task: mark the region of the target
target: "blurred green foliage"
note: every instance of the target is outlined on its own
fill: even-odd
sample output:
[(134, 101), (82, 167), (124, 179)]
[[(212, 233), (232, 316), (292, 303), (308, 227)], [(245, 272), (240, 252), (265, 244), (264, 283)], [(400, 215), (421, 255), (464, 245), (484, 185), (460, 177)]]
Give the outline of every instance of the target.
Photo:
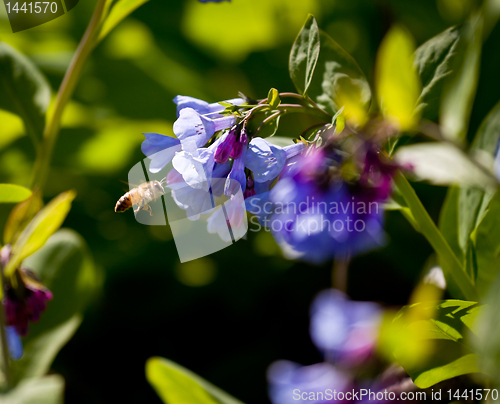
[[(114, 29), (92, 54), (65, 114), (45, 194), (46, 200), (65, 190), (74, 188), (78, 194), (65, 225), (82, 234), (106, 278), (104, 292), (88, 300), (92, 305), (81, 328), (57, 358), (53, 368), (66, 379), (66, 400), (72, 403), (137, 402), (160, 402), (144, 378), (143, 369), (147, 358), (158, 355), (173, 359), (245, 402), (261, 402), (266, 395), (265, 369), (273, 360), (285, 358), (304, 363), (318, 362), (319, 356), (308, 339), (308, 305), (318, 291), (330, 285), (330, 268), (310, 266), (283, 260), (270, 234), (249, 232), (247, 240), (195, 263), (179, 264), (169, 227), (140, 226), (130, 214), (115, 214), (112, 207), (127, 188), (118, 181), (126, 179), (128, 170), (143, 157), (140, 151), (143, 131), (170, 134), (176, 111), (171, 99), (179, 93), (213, 101), (235, 97), (239, 90), (253, 98), (264, 98), (271, 86), (286, 92), (294, 89), (288, 74), (288, 52), (308, 13), (314, 13), (320, 26), (357, 61), (373, 90), (375, 55), (382, 38), (395, 21), (405, 26), (419, 44), (468, 17), (471, 2), (448, 0), (365, 0), (351, 3), (337, 0), (235, 0), (218, 4), (201, 4), (194, 0), (149, 1)], [(391, 241), (385, 249), (355, 259), (350, 270), (349, 291), (353, 298), (377, 300), (390, 304), (404, 304), (432, 250), (421, 235), (416, 234), (399, 212), (388, 212), (386, 228)], [(0, 39), (32, 59), (47, 77), (55, 93), (94, 8), (95, 1), (81, 1), (70, 13), (47, 24), (12, 35), (4, 10), (0, 5)], [(3, 109), (0, 113), (0, 182), (28, 185), (35, 152), (19, 118)], [(485, 115), (498, 102), (500, 59), (500, 29), (494, 27), (486, 41), (481, 56), (479, 85), (471, 116), (469, 133), (475, 133)], [(415, 189), (435, 221), (444, 197), (444, 189), (417, 184)], [(44, 316), (48, 316), (53, 303), (54, 324), (67, 324), (68, 330), (77, 317), (57, 306), (56, 296)], [(0, 205), (0, 224), (2, 228), (13, 205)], [(279, 130), (293, 130), (295, 121), (284, 117)], [(89, 288), (100, 280), (97, 274), (88, 279)], [(58, 241), (63, 244), (77, 237), (67, 234)], [(74, 280), (61, 280), (61, 291)], [(77, 305), (75, 314), (85, 308)]]

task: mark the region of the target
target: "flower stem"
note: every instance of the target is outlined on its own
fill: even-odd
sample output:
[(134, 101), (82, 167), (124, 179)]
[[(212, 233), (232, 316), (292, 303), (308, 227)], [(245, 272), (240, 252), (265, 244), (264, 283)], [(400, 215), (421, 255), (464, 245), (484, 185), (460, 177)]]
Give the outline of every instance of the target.
[(97, 42), (97, 38), (103, 19), (103, 11), (109, 9), (104, 5), (110, 0), (99, 0), (94, 11), (92, 18), (77, 49), (68, 69), (66, 72), (58, 92), (52, 111), (48, 116), (47, 122), (44, 131), (42, 144), (35, 163), (32, 185), (42, 188), (47, 178), (50, 162), (52, 158), (53, 150), (59, 133), (61, 120), (64, 109), (72, 96), (86, 60), (90, 54)]
[(349, 253), (344, 256), (336, 257), (333, 262), (332, 271), (332, 287), (333, 287), (347, 294), (348, 270), (350, 259)]
[(478, 302), (478, 293), (472, 281), (467, 274), (458, 259), (438, 228), (431, 218), (410, 184), (401, 172), (398, 172), (395, 178), (395, 183), (406, 202), (418, 227), (418, 229), (426, 238), (438, 255), (440, 263), (444, 273), (453, 279), (458, 288), (465, 299)]

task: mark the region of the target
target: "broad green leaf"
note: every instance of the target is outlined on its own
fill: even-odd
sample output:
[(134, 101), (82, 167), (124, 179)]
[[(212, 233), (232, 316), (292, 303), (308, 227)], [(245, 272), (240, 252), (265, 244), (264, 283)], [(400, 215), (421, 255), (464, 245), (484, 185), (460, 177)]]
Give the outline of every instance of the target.
[(125, 18), (139, 7), (145, 3), (150, 0), (119, 0), (116, 1), (103, 24), (101, 30), (99, 34), (98, 41), (100, 41), (106, 37), (112, 29), (118, 25)]
[(289, 74), (299, 93), (305, 95), (311, 83), (320, 52), (320, 36), (318, 27), (314, 16), (310, 14), (295, 41), (291, 50), (289, 62)]
[(488, 189), (494, 188), (496, 183), (491, 172), (489, 176), (481, 169), (463, 152), (452, 144), (432, 142), (434, 143), (422, 143), (400, 147), (395, 154), (395, 159), (403, 166), (411, 166), (413, 172), (418, 179), (425, 180), (437, 185), (454, 185), (458, 184), (467, 185), (471, 185)]
[(0, 108), (14, 113), (20, 116), (23, 120), (26, 129), (35, 142), (41, 141), (45, 122), (45, 115), (50, 102), (50, 98), (51, 92), (49, 83), (38, 69), (27, 57), (23, 55), (6, 43), (0, 42)]
[(153, 387), (164, 403), (169, 404), (244, 404), (187, 369), (173, 362), (163, 358), (153, 357), (148, 360), (146, 366), (146, 377), (148, 381)]
[(13, 184), (0, 184), (0, 203), (18, 203), (24, 201), (29, 198), (32, 194), (31, 190), (22, 186), (17, 185)]
[(481, 371), (491, 377), (497, 386), (500, 384), (500, 277), (498, 274), (486, 296), (484, 309), (474, 325), (475, 336), (471, 340), (479, 359), (479, 364)]
[(371, 91), (367, 79), (353, 58), (339, 45), (323, 31), (319, 29), (321, 47), (318, 61), (316, 65), (315, 73), (309, 87), (308, 94), (315, 102), (332, 116), (344, 106), (346, 106), (345, 113), (349, 119), (352, 114), (355, 119), (360, 120), (358, 116), (365, 114), (369, 108), (371, 100)]
[(80, 235), (70, 229), (62, 229), (52, 236), (43, 247), (24, 261), (23, 266), (30, 269), (40, 277), (43, 282), (51, 291), (54, 297), (47, 305), (47, 310), (42, 313), (40, 321), (30, 325), (30, 331), (27, 337), (23, 338), (24, 352), (23, 356), (20, 360), (13, 363), (13, 371), (16, 381), (29, 377), (39, 377), (47, 372), (57, 354), (73, 335), (81, 322), (84, 310), (95, 296), (102, 282), (102, 276), (96, 269), (93, 261), (85, 242)]
[(417, 124), (419, 117), (415, 109), (421, 90), (420, 80), (413, 65), (413, 56), (415, 49), (413, 38), (405, 29), (399, 26), (394, 26), (386, 35), (381, 44), (377, 54), (376, 69), (376, 86), (379, 105), (384, 116), (402, 130), (410, 130)]
[(463, 26), (462, 31), (456, 44), (453, 49), (456, 54), (451, 64), (451, 68), (454, 72), (451, 78), (444, 88), (440, 110), (440, 122), (444, 136), (451, 140), (458, 142), (463, 142), (466, 136), (468, 128), (470, 116), (477, 86), (482, 43), (482, 29), (483, 21), (480, 13), (472, 16), (469, 22)]
[(56, 232), (62, 224), (70, 210), (72, 201), (76, 196), (75, 192), (71, 191), (67, 191), (56, 197), (45, 206), (33, 219), (20, 235), (17, 242), (13, 245), (11, 258), (5, 269), (6, 276), (9, 276), (22, 261), (43, 246), (50, 236)]
[(451, 27), (423, 44), (415, 51), (414, 64), (420, 76), (423, 88), (417, 103), (417, 110), (426, 118), (430, 120), (436, 120), (438, 117), (440, 98), (445, 84), (450, 78), (453, 73), (452, 66), (453, 60), (456, 56), (456, 48), (460, 33), (459, 27)]
[(279, 105), (281, 102), (279, 95), (278, 90), (277, 90), (273, 88), (269, 91), (268, 96), (268, 103), (272, 109), (276, 109)]
[[(394, 353), (398, 362), (408, 373), (416, 385), (421, 388), (428, 388), (444, 380), (466, 374), (479, 372), (476, 362), (477, 358), (469, 344), (466, 338), (471, 331), (471, 327), (482, 308), (474, 302), (455, 300), (447, 300), (439, 302), (424, 302), (404, 307), (394, 321), (412, 337), (411, 346), (404, 347), (407, 341), (399, 341), (402, 346)], [(412, 362), (407, 361), (407, 349), (414, 349), (420, 344), (430, 347), (432, 351), (427, 354), (424, 361)], [(412, 312), (417, 312), (418, 316), (413, 315)], [(431, 346), (428, 341), (432, 341)]]
[(31, 197), (15, 206), (10, 213), (4, 228), (4, 232), (3, 236), (4, 244), (14, 244), (18, 237), (24, 229), (34, 217), (43, 207), (43, 202), (40, 191), (35, 191), (31, 196)]
[(22, 382), (14, 389), (3, 395), (0, 394), (0, 401), (3, 404), (63, 404), (64, 398), (64, 379), (59, 375), (54, 374), (38, 378), (29, 379)]

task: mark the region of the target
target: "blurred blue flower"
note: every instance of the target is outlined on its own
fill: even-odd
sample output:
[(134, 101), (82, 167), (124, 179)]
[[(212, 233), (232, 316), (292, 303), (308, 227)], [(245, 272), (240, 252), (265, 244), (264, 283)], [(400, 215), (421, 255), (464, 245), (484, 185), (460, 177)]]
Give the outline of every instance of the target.
[(371, 356), (374, 351), (377, 342), (382, 316), (382, 310), (378, 304), (371, 302), (363, 302), (351, 301), (343, 292), (333, 289), (320, 292), (311, 305), (310, 335), (313, 342), (320, 351), (324, 353), (327, 359), (332, 361), (341, 362), (345, 365), (350, 366), (358, 365)]
[(181, 151), (181, 144), (179, 139), (155, 133), (142, 133), (147, 139), (141, 144), (141, 149), (144, 154), (151, 159), (149, 170), (153, 173), (157, 173), (171, 161), (177, 151)]
[[(334, 402), (333, 395), (347, 390), (350, 386), (351, 382), (348, 376), (342, 373), (329, 363), (320, 363), (308, 366), (302, 366), (296, 363), (289, 361), (281, 360), (271, 364), (267, 372), (268, 386), (268, 391), (270, 399), (273, 404), (312, 403), (321, 403)], [(332, 393), (332, 397), (328, 396)]]
[(20, 337), (17, 332), (14, 326), (5, 326), (4, 328), (5, 330), (6, 340), (9, 352), (9, 356), (14, 360), (18, 360), (22, 357), (23, 353), (23, 346)]
[(287, 159), (299, 154), (305, 149), (305, 143), (300, 143), (294, 144), (283, 148), (272, 144), (261, 138), (259, 137), (250, 140), (249, 149), (245, 157), (245, 166), (253, 172), (255, 182), (264, 182), (275, 179), (284, 168)]
[[(179, 116), (181, 110), (185, 108), (191, 108), (202, 115), (213, 114), (223, 111), (225, 107), (219, 103), (209, 103), (205, 101), (191, 97), (187, 96), (177, 95), (173, 100), (177, 107), (177, 116)], [(242, 97), (223, 101), (223, 102), (237, 105), (242, 105), (245, 101)]]
[(273, 235), (287, 257), (294, 259), (300, 259), (314, 263), (321, 263), (337, 255), (358, 254), (383, 244), (385, 237), (383, 230), (383, 209), (378, 199), (373, 199), (372, 187), (365, 189), (360, 182), (353, 185), (346, 182), (339, 174), (341, 166), (341, 159), (336, 151), (325, 151), (321, 149), (310, 149), (306, 155), (299, 156), (298, 160), (278, 182), (271, 191), (270, 198), (274, 210), (267, 227), (271, 228)]
[(197, 147), (201, 147), (205, 145), (215, 132), (226, 129), (234, 125), (235, 121), (235, 116), (228, 116), (212, 119), (195, 111), (193, 108), (185, 108), (180, 111), (179, 118), (174, 122), (173, 129), (174, 133), (181, 143), (184, 149), (188, 148), (187, 144), (193, 142)]

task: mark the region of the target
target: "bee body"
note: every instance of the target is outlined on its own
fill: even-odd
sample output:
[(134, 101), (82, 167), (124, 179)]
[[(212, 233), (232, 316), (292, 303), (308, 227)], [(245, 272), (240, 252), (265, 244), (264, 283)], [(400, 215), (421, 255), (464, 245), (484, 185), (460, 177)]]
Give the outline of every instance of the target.
[(115, 212), (123, 212), (134, 206), (138, 206), (134, 210), (135, 214), (141, 210), (147, 210), (152, 215), (151, 207), (149, 206), (149, 202), (153, 202), (166, 193), (162, 185), (166, 182), (166, 177), (160, 181), (155, 180), (144, 183), (124, 194), (117, 202), (115, 208)]

